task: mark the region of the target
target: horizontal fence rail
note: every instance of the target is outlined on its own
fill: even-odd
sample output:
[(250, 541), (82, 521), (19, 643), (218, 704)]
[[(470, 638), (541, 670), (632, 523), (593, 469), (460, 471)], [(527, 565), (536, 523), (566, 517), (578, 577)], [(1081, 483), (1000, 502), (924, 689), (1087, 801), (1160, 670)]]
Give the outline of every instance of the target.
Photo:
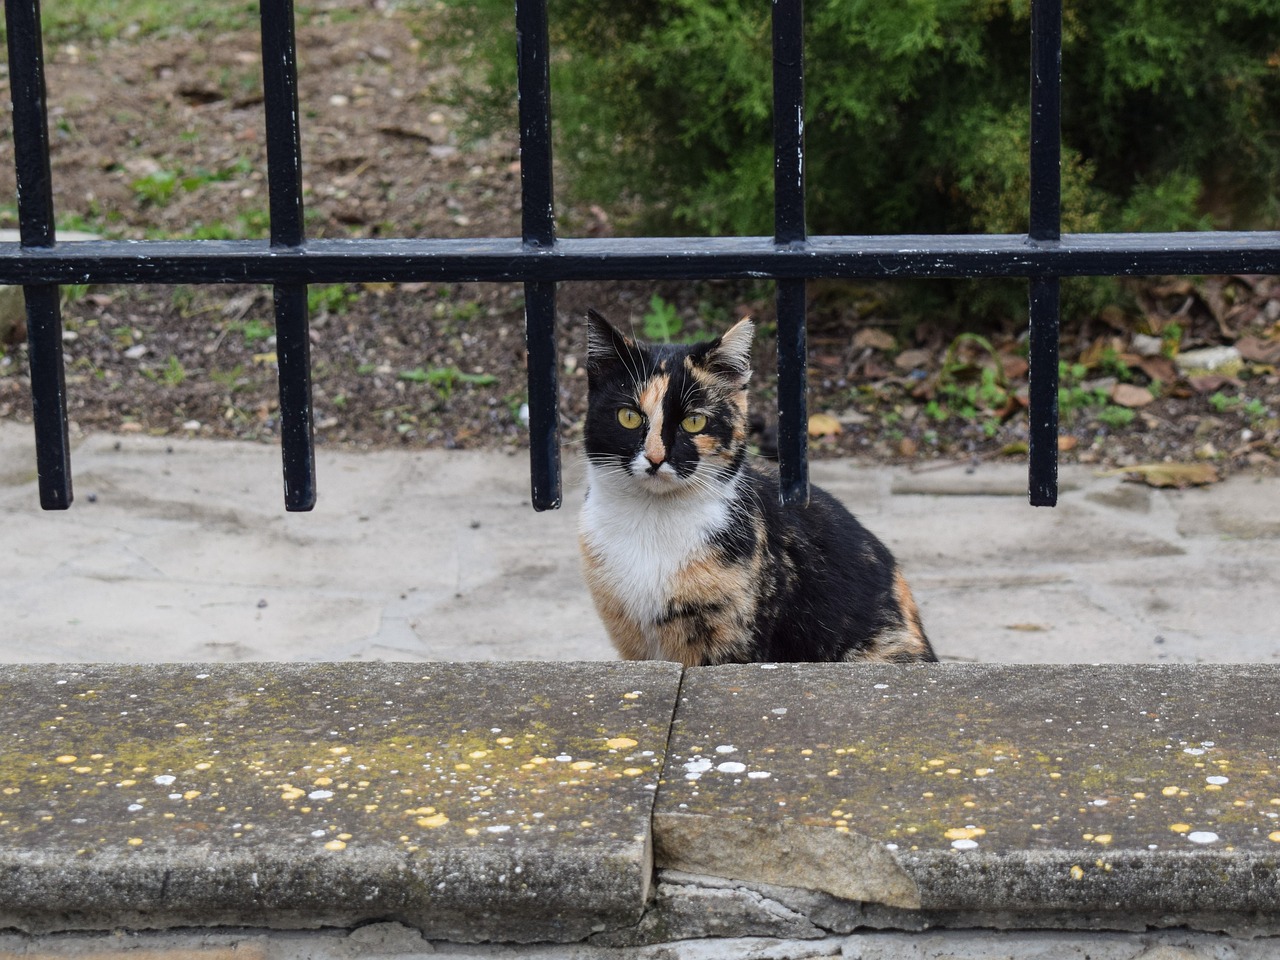
[(47, 509), (65, 509), (72, 500), (58, 284), (165, 284), (252, 283), (273, 285), (277, 335), (286, 510), (309, 510), (316, 502), (306, 284), (318, 282), (517, 282), (525, 284), (532, 502), (539, 511), (561, 505), (555, 287), (560, 281), (765, 279), (777, 282), (779, 467), (784, 503), (800, 507), (808, 501), (806, 383), (805, 281), (822, 278), (1022, 278), (1029, 281), (1029, 497), (1034, 505), (1053, 505), (1057, 496), (1059, 284), (1060, 277), (1280, 273), (1280, 232), (1125, 234), (1061, 234), (1061, 0), (1031, 0), (1029, 93), (1031, 111), (1029, 232), (1024, 235), (808, 236), (805, 220), (805, 82), (803, 0), (771, 0), (774, 110), (774, 233), (773, 237), (557, 238), (553, 181), (550, 64), (547, 0), (516, 0), (515, 13), (522, 205), (520, 238), (322, 240), (305, 238), (293, 0), (260, 0), (270, 204), (270, 239), (235, 241), (88, 241), (56, 242), (39, 0), (5, 0), (21, 241), (0, 244), (0, 284), (23, 285), (28, 310), (29, 352), (41, 503)]
[(267, 241), (69, 241), (50, 247), (23, 247), (15, 243), (0, 243), (0, 284), (156, 283), (161, 284), (355, 282), (454, 282), (640, 280), (875, 278), (1011, 278), (1204, 274), (1271, 274), (1280, 272), (1280, 231), (1248, 232), (1105, 234), (1064, 234), (1059, 241), (1031, 241), (1024, 235), (935, 235), (817, 236), (781, 247), (768, 237), (670, 238), (561, 238), (548, 248), (532, 248), (518, 239), (314, 239), (297, 248), (273, 248)]

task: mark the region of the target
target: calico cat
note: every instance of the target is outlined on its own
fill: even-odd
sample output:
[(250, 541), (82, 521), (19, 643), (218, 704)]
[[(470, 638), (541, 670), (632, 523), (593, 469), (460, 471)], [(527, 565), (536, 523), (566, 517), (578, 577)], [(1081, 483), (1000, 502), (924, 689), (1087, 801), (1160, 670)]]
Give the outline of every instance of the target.
[(585, 425), (588, 489), (579, 527), (584, 573), (599, 614), (623, 658), (675, 660), (687, 666), (756, 661), (936, 661), (910, 590), (889, 550), (828, 494), (814, 487), (807, 509), (781, 507), (776, 469), (747, 462), (747, 397), (753, 324), (744, 318), (717, 339), (692, 345), (645, 345), (624, 336), (595, 311), (588, 312), (588, 412)]

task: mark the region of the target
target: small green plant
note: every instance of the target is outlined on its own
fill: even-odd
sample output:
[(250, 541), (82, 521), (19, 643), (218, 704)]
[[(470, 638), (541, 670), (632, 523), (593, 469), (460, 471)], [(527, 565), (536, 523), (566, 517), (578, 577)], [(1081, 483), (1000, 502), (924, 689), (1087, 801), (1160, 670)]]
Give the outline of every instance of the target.
[(436, 367), (425, 370), (421, 367), (402, 371), (397, 375), (400, 380), (417, 383), (425, 383), (434, 387), (442, 400), (448, 401), (459, 384), (482, 386), (491, 385), (496, 382), (496, 376), (484, 373), (467, 373), (454, 366)]
[(160, 380), (165, 386), (174, 387), (181, 385), (187, 377), (187, 373), (177, 355), (171, 355), (166, 362), (165, 366), (160, 374)]
[(1218, 413), (1223, 413), (1233, 410), (1237, 411), (1252, 423), (1266, 418), (1267, 412), (1266, 406), (1260, 398), (1246, 398), (1242, 396), (1231, 396), (1218, 391), (1208, 397), (1207, 401), (1212, 409)]
[(228, 324), (227, 329), (231, 331), (239, 332), (243, 337), (245, 345), (252, 347), (260, 342), (268, 340), (275, 333), (273, 324), (250, 318), (245, 320)]
[(1085, 385), (1085, 379), (1088, 374), (1088, 369), (1084, 364), (1061, 361), (1059, 365), (1059, 387), (1058, 394), (1060, 414), (1064, 420), (1070, 421), (1085, 410), (1106, 405), (1109, 400), (1107, 389), (1100, 387), (1090, 387)]
[(210, 371), (208, 375), (210, 379), (224, 387), (230, 393), (238, 392), (248, 386), (244, 378), (244, 367), (240, 363), (229, 370), (214, 369)]
[(1108, 405), (1098, 412), (1097, 419), (1103, 424), (1113, 429), (1120, 429), (1128, 426), (1134, 421), (1136, 414), (1134, 410), (1116, 405)]
[[(962, 333), (953, 340), (944, 358), (937, 382), (937, 396), (926, 405), (925, 414), (937, 422), (943, 422), (952, 416), (971, 422), (980, 422), (986, 436), (992, 436), (998, 428), (1002, 413), (1008, 409), (1012, 396), (1012, 389), (1001, 365), (998, 353), (987, 339), (975, 333)], [(988, 362), (979, 364), (961, 357), (962, 351), (987, 353)]]
[(338, 284), (316, 285), (309, 286), (307, 294), (309, 312), (313, 314), (324, 313), (332, 313), (336, 314), (345, 312), (358, 295), (344, 284)]
[(170, 356), (166, 362), (164, 367), (159, 369), (145, 367), (139, 368), (142, 375), (153, 382), (160, 383), (168, 387), (176, 387), (186, 380), (186, 372), (179, 359), (175, 356)]
[(649, 340), (669, 343), (680, 334), (683, 328), (683, 323), (678, 314), (676, 307), (655, 293), (651, 298), (648, 310), (643, 317), (642, 328), (644, 337)]
[(163, 208), (169, 202), (179, 185), (179, 174), (174, 170), (159, 169), (134, 180), (131, 185), (134, 192), (142, 203)]

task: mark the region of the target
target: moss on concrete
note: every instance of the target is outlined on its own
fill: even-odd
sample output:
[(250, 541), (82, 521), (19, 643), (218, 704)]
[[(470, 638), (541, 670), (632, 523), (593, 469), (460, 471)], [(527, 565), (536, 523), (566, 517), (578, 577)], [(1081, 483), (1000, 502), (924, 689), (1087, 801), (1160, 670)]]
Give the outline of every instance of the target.
[[(807, 664), (705, 668), (687, 671), (656, 816), (659, 863), (697, 871), (699, 855), (723, 872), (723, 835), (718, 831), (701, 854), (671, 848), (665, 836), (678, 819), (696, 816), (798, 825), (815, 830), (855, 834), (876, 842), (918, 877), (924, 902), (943, 889), (954, 899), (1009, 882), (1009, 864), (1039, 877), (1026, 902), (1073, 898), (1073, 886), (1090, 877), (1105, 881), (1118, 870), (1158, 872), (1166, 862), (1189, 876), (1186, 858), (1224, 876), (1247, 861), (1248, 875), (1265, 879), (1254, 900), (1274, 886), (1274, 867), (1280, 860), (1280, 726), (1273, 703), (1279, 673), (1273, 667), (1040, 667), (1000, 665), (890, 668)], [(814, 865), (815, 883), (827, 871), (827, 891), (839, 886), (842, 863)]]
[[(286, 882), (289, 893), (325, 900), (335, 878), (367, 856), (396, 869), (396, 894), (373, 899), (400, 916), (418, 909), (415, 923), (430, 925), (433, 909), (452, 910), (478, 883), (495, 904), (538, 904), (538, 927), (576, 915), (638, 918), (647, 889), (650, 812), (679, 678), (678, 668), (664, 664), (446, 664), (361, 666), (260, 664), (123, 667), (7, 667), (0, 679), (0, 860), (29, 869), (54, 863), (85, 881), (101, 872), (160, 876), (126, 906), (149, 911), (157, 925), (181, 922), (171, 899), (175, 872), (194, 864), (236, 864), (219, 883), (248, 884), (241, 894), (275, 898), (260, 887), (265, 878), (302, 864), (319, 873), (309, 894), (299, 882)], [(596, 876), (599, 892), (575, 901), (564, 871)], [(200, 885), (198, 873), (189, 878), (192, 898)], [(28, 910), (49, 909), (24, 896)], [(0, 926), (13, 916), (0, 906)], [(545, 873), (554, 861), (560, 877)], [(98, 910), (108, 917), (108, 896)]]

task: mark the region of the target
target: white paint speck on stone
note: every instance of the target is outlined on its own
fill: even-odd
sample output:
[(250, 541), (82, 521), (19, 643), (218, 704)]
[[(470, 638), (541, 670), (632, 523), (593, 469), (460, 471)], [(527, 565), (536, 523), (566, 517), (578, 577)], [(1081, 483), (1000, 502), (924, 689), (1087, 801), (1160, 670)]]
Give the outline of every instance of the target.
[(1216, 833), (1209, 831), (1193, 831), (1187, 835), (1187, 839), (1194, 843), (1201, 844), (1207, 844), (1215, 842), (1220, 838)]
[(155, 783), (162, 786), (167, 786), (175, 782), (176, 776), (166, 774), (164, 775), (157, 775), (154, 779)]
[(952, 841), (951, 845), (954, 849), (961, 850), (968, 850), (975, 849), (979, 846), (976, 840), (965, 838)]
[(729, 773), (743, 773), (746, 769), (746, 765), (740, 762), (734, 761), (726, 761), (717, 765), (716, 769), (722, 772)]

